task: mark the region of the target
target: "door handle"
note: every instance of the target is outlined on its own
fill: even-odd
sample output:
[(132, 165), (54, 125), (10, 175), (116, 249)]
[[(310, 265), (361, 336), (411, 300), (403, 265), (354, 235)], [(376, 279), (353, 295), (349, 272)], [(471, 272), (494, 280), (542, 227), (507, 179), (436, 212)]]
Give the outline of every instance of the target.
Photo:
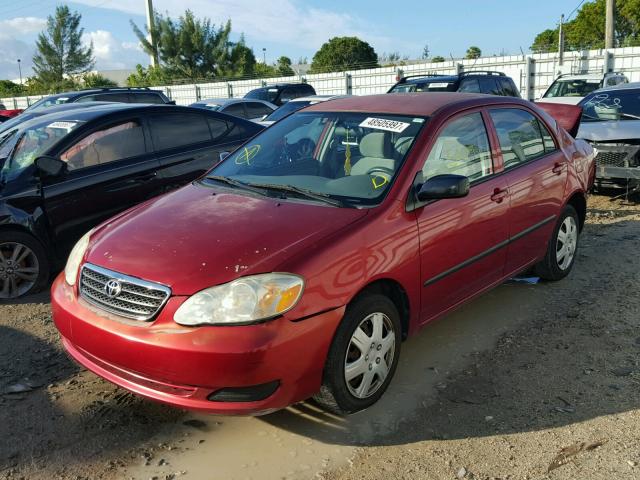
[(490, 198), (492, 202), (500, 203), (507, 197), (508, 193), (508, 189), (505, 189), (495, 188), (493, 193)]
[(566, 162), (556, 162), (554, 165), (553, 169), (552, 167), (552, 172), (557, 175), (560, 175), (563, 171), (566, 164)]

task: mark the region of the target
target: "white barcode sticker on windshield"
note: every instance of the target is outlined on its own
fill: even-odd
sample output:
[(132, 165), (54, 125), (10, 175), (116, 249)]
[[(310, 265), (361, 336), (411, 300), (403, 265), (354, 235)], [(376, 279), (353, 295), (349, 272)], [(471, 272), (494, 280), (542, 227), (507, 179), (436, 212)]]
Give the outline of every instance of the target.
[(359, 126), (364, 128), (368, 128), (389, 131), (393, 132), (400, 133), (411, 125), (408, 123), (393, 120), (378, 118), (369, 117), (362, 122)]
[(436, 82), (432, 82), (434, 83), (430, 83), (426, 86), (430, 89), (441, 88), (447, 88), (450, 84), (451, 83)]
[(47, 128), (53, 128), (69, 130), (73, 129), (77, 124), (76, 122), (58, 121), (47, 125)]

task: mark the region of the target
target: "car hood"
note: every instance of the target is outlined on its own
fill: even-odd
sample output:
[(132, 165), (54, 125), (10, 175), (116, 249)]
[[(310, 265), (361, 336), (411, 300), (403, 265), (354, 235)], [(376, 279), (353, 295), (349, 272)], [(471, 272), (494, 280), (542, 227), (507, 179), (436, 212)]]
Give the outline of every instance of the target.
[(577, 137), (596, 142), (626, 140), (636, 140), (640, 139), (640, 120), (624, 120), (620, 121), (605, 121), (587, 122), (581, 123)]
[(544, 97), (537, 100), (536, 102), (555, 103), (567, 104), (572, 105), (576, 105), (585, 97)]
[(236, 278), (250, 274), (274, 271), (287, 259), (306, 250), (311, 251), (315, 242), (366, 215), (368, 210), (335, 207), (299, 201), (284, 201), (272, 198), (244, 195), (223, 187), (213, 188), (196, 183), (141, 205), (103, 225), (92, 238), (86, 261), (122, 273), (169, 286), (175, 295), (190, 295), (207, 287), (228, 282)]

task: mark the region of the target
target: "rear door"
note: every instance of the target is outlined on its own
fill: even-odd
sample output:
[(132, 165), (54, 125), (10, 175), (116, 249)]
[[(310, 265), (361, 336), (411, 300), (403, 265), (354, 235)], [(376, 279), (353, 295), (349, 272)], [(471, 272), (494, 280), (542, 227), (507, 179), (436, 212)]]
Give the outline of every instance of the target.
[(505, 178), (496, 173), (486, 125), (487, 119), (479, 110), (454, 117), (439, 131), (422, 169), (423, 181), (438, 174), (457, 174), (467, 176), (472, 184), (468, 197), (429, 202), (416, 211), (419, 231), (422, 293), (421, 304), (421, 320), (425, 322), (447, 311), (471, 296), (497, 283), (503, 278), (508, 237), (508, 223), (509, 201)]
[(91, 228), (108, 218), (151, 197), (154, 193), (158, 164), (151, 152), (149, 137), (140, 118), (134, 117), (99, 125), (61, 152), (60, 158), (67, 163), (68, 171), (65, 175), (45, 182), (43, 188), (44, 208), (48, 218), (51, 231), (59, 255), (65, 256), (78, 238)]
[(568, 175), (568, 165), (567, 160), (548, 128), (537, 116), (523, 107), (491, 108), (489, 112), (499, 142), (504, 171), (504, 175), (510, 194), (509, 230), (510, 240), (507, 257), (506, 271), (510, 274), (518, 272), (543, 256), (547, 248), (547, 244), (561, 209)]
[[(159, 174), (162, 191), (168, 191), (182, 186), (199, 177), (219, 162), (221, 153), (233, 151), (253, 133), (243, 126), (248, 122), (240, 120), (235, 122), (225, 115), (221, 115), (214, 112), (201, 113), (186, 113), (182, 111), (174, 113), (169, 112), (150, 115), (148, 120), (154, 147), (160, 164)], [(260, 128), (256, 124), (256, 130)]]

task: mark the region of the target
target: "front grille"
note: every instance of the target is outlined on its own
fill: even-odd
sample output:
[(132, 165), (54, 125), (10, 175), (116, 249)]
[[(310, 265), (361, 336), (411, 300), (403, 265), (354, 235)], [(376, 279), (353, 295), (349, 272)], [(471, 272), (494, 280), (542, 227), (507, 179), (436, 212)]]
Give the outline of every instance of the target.
[(623, 168), (634, 167), (638, 165), (638, 151), (640, 150), (640, 146), (625, 144), (612, 144), (594, 143), (593, 146), (597, 152), (595, 159), (596, 165), (599, 167), (618, 167)]
[(171, 293), (168, 287), (122, 274), (90, 264), (84, 264), (81, 271), (79, 287), (80, 295), (86, 301), (106, 311), (124, 317), (142, 321), (150, 320), (157, 314), (168, 299)]

